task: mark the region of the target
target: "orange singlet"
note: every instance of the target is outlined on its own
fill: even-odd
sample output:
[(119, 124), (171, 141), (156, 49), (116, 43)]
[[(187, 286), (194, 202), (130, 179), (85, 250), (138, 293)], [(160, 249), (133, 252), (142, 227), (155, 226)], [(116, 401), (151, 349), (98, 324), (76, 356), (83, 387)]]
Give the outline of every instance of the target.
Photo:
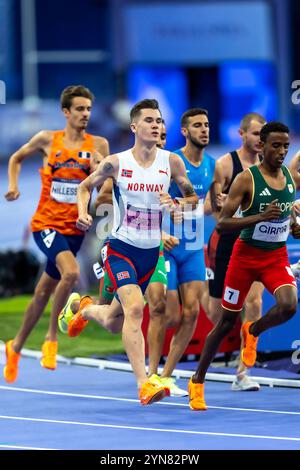
[(76, 221), (78, 216), (77, 203), (77, 192), (78, 186), (90, 173), (90, 162), (92, 155), (95, 150), (93, 136), (85, 133), (85, 139), (81, 147), (73, 150), (64, 148), (63, 141), (64, 131), (55, 131), (53, 137), (53, 141), (48, 159), (47, 166), (39, 170), (42, 181), (42, 188), (39, 203), (36, 211), (32, 218), (31, 225), (31, 230), (34, 232), (43, 230), (47, 228), (55, 229), (64, 235), (83, 235), (83, 232), (76, 228)]

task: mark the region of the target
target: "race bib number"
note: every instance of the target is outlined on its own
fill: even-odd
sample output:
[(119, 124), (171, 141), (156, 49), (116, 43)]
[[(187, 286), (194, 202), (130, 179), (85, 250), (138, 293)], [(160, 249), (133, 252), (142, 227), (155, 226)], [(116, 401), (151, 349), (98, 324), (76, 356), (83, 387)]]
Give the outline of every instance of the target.
[(160, 231), (161, 225), (162, 216), (161, 211), (149, 209), (141, 208), (137, 208), (133, 206), (127, 205), (127, 207), (124, 219), (124, 225), (131, 229), (138, 231), (149, 232), (155, 232)]
[(78, 186), (81, 180), (56, 179), (55, 179), (53, 179), (50, 193), (52, 198), (58, 202), (70, 204), (77, 204), (77, 194)]
[(252, 239), (261, 241), (270, 242), (283, 242), (287, 240), (289, 234), (290, 218), (285, 218), (284, 220), (280, 220), (266, 221), (256, 224), (252, 237)]
[(224, 294), (224, 300), (229, 303), (235, 305), (238, 303), (239, 296), (240, 292), (239, 290), (233, 289), (227, 286), (226, 286)]

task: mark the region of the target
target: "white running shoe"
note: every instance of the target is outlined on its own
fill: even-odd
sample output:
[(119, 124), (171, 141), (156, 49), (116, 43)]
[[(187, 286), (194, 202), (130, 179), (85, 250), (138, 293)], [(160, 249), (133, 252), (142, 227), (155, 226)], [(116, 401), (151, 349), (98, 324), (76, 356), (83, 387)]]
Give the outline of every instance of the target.
[(236, 391), (259, 391), (261, 386), (250, 377), (246, 374), (244, 374), (240, 380), (237, 375), (236, 377), (233, 383), (232, 382), (231, 390)]
[(294, 275), (297, 280), (300, 280), (300, 260), (297, 260), (299, 261), (295, 263), (290, 265), (292, 271)]
[(170, 396), (175, 397), (183, 397), (188, 396), (188, 391), (180, 388), (176, 385), (176, 381), (175, 379), (171, 377), (167, 377), (163, 378), (155, 374), (153, 374), (149, 379), (150, 382), (156, 385), (161, 385), (165, 386), (170, 389)]

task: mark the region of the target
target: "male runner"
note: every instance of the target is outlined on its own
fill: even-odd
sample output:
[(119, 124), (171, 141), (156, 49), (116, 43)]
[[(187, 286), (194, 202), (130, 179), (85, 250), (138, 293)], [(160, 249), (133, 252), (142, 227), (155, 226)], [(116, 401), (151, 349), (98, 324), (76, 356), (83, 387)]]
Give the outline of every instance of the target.
[[(110, 306), (96, 306), (90, 297), (86, 296), (81, 299), (79, 310), (69, 323), (68, 330), (70, 336), (77, 336), (92, 318), (110, 331), (122, 331), (123, 343), (137, 380), (140, 401), (144, 406), (160, 400), (170, 393), (169, 387), (152, 384), (146, 375), (144, 341), (141, 329), (144, 305), (143, 296), (158, 260), (161, 231), (162, 208), (166, 207), (173, 211), (179, 211), (187, 207), (193, 208), (197, 203), (198, 199), (192, 186), (187, 177), (182, 160), (176, 155), (157, 147), (162, 118), (157, 101), (146, 99), (136, 104), (131, 111), (131, 129), (135, 136), (135, 143), (133, 148), (121, 153), (107, 157), (99, 166), (95, 172), (80, 185), (78, 195), (79, 216), (77, 226), (83, 230), (89, 229), (92, 219), (87, 210), (91, 188), (104, 183), (107, 178), (113, 178), (114, 227), (108, 244), (107, 257), (105, 264), (117, 294)], [(184, 196), (178, 205), (173, 202), (168, 192), (171, 177), (175, 180)]]
[[(282, 164), (289, 148), (289, 128), (280, 122), (269, 122), (262, 127), (260, 134), (263, 158), (262, 163), (253, 166), (239, 174), (233, 183), (217, 224), (217, 230), (231, 232), (235, 230), (242, 230), (233, 250), (226, 276), (222, 301), (222, 316), (217, 324), (207, 337), (196, 372), (190, 380), (189, 385), (190, 409), (195, 410), (203, 410), (207, 409), (204, 397), (204, 381), (206, 372), (222, 340), (234, 326), (238, 315), (242, 310), (246, 296), (253, 282), (260, 281), (274, 295), (276, 303), (266, 314), (258, 320), (244, 323), (242, 329), (244, 344), (241, 355), (242, 360), (246, 367), (252, 367), (255, 362), (258, 337), (261, 333), (292, 318), (297, 308), (297, 291), (296, 282), (290, 267), (286, 246), (286, 241), (289, 234), (291, 214), (293, 214), (292, 233), (295, 238), (300, 238), (300, 225), (296, 223), (292, 209), (295, 198), (295, 185), (288, 168)], [(241, 205), (243, 217), (239, 218), (233, 216)]]
[[(216, 163), (216, 182), (220, 184), (220, 189), (224, 196), (228, 194), (231, 186), (236, 176), (244, 170), (251, 166), (259, 163), (259, 156), (261, 151), (260, 140), (260, 131), (266, 120), (260, 115), (256, 113), (250, 113), (245, 115), (241, 121), (240, 126), (239, 133), (242, 139), (242, 145), (238, 150), (228, 153), (218, 159)], [(216, 324), (221, 316), (221, 302), (226, 272), (234, 244), (240, 233), (240, 231), (229, 233), (218, 233), (215, 228), (212, 233), (208, 244), (209, 268), (209, 306), (207, 314), (211, 321)], [(246, 298), (244, 309), (245, 321), (255, 321), (261, 317), (263, 284), (254, 281)], [(247, 373), (247, 369), (240, 359), (236, 377), (232, 385), (232, 390), (251, 391), (258, 391), (260, 388), (259, 384), (249, 377)], [(213, 213), (218, 220), (219, 212)], [(240, 210), (235, 216), (241, 216)]]
[[(163, 384), (169, 381), (173, 371), (192, 337), (195, 329), (200, 307), (200, 303), (205, 292), (205, 271), (203, 247), (204, 239), (204, 214), (203, 203), (214, 178), (215, 160), (204, 151), (209, 142), (209, 124), (207, 111), (201, 108), (194, 108), (186, 111), (181, 117), (181, 131), (186, 140), (185, 146), (175, 152), (183, 160), (188, 176), (199, 199), (199, 203), (194, 211), (185, 213), (181, 225), (173, 224), (172, 220), (166, 219), (163, 227), (166, 234), (163, 234), (164, 250), (167, 265), (168, 275), (167, 308), (167, 320), (168, 326), (178, 327), (171, 342), (167, 359), (160, 377), (154, 376), (151, 380)], [(170, 189), (171, 198), (181, 197), (177, 184), (173, 182)], [(180, 304), (178, 288), (179, 287), (182, 306), (182, 311), (180, 314)], [(181, 396), (188, 394), (184, 392)]]
[(79, 267), (75, 257), (83, 240), (83, 233), (75, 227), (78, 214), (77, 205), (77, 189), (80, 182), (84, 180), (109, 151), (108, 142), (103, 137), (95, 136), (86, 133), (94, 97), (88, 89), (80, 85), (67, 87), (61, 94), (61, 107), (66, 119), (66, 128), (60, 131), (41, 131), (12, 155), (9, 161), (9, 188), (5, 196), (8, 201), (16, 200), (20, 194), (18, 187), (18, 177), (23, 160), (38, 153), (43, 156), (43, 167), (40, 171), (42, 182), (42, 189), (39, 204), (31, 222), (31, 228), (36, 243), (47, 258), (46, 267), (35, 289), (34, 295), (26, 311), (22, 326), (14, 339), (6, 343), (7, 362), (4, 368), (4, 377), (7, 382), (16, 381), (21, 350), (27, 338), (42, 314), (52, 293), (54, 294), (49, 328), (42, 349), (41, 366), (52, 370), (56, 369), (57, 337), (57, 318), (79, 276)]

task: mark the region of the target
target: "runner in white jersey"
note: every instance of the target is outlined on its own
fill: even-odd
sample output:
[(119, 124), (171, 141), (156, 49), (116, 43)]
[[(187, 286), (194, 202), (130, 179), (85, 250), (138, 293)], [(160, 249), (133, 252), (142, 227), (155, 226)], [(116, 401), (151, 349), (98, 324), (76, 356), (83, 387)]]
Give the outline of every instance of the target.
[[(186, 175), (184, 164), (179, 156), (157, 148), (156, 144), (160, 139), (161, 114), (156, 100), (142, 100), (133, 107), (130, 114), (132, 131), (135, 135), (135, 143), (133, 148), (125, 152), (109, 156), (99, 166), (93, 175), (85, 180), (85, 184), (79, 185), (78, 198), (79, 215), (77, 225), (83, 231), (89, 229), (92, 223), (92, 217), (87, 213), (91, 190), (95, 187), (103, 184), (108, 177), (113, 179), (113, 193), (115, 221), (107, 252), (106, 268), (117, 294), (110, 305), (93, 305), (92, 299), (86, 296), (81, 299), (79, 309), (68, 325), (69, 336), (78, 336), (91, 318), (113, 333), (122, 331), (123, 343), (137, 380), (140, 401), (144, 406), (160, 400), (170, 393), (169, 387), (149, 383), (146, 373), (144, 339), (141, 328), (144, 304), (143, 296), (158, 259), (161, 231), (162, 209), (167, 208), (172, 211), (192, 209), (196, 206), (198, 199), (192, 186)], [(176, 205), (168, 193), (170, 178), (174, 178), (184, 197)]]
[(112, 231), (112, 237), (139, 248), (153, 248), (159, 246), (161, 238), (161, 221), (162, 209), (159, 201), (158, 194), (167, 192), (170, 184), (170, 165), (169, 160), (170, 152), (157, 148), (155, 160), (150, 167), (143, 168), (136, 160), (131, 149), (125, 151), (121, 153), (117, 154), (119, 165), (118, 174), (113, 189), (114, 224)]

